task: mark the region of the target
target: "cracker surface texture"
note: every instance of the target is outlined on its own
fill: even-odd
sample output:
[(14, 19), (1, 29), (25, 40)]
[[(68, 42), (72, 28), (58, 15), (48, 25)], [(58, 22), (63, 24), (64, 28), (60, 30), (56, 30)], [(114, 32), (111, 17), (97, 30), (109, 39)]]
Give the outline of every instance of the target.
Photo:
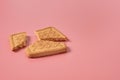
[(20, 33), (13, 34), (10, 36), (10, 40), (11, 50), (15, 51), (20, 49), (26, 46), (27, 42), (27, 39), (26, 32), (22, 32)]
[(48, 27), (43, 29), (37, 30), (36, 29), (35, 33), (37, 37), (38, 40), (45, 40), (58, 41), (67, 41), (68, 39), (66, 36), (55, 28), (53, 27)]
[(66, 45), (62, 42), (47, 41), (45, 41), (47, 40), (39, 40), (30, 45), (26, 48), (26, 53), (28, 57), (33, 58), (46, 56), (53, 55), (66, 52), (67, 50), (67, 49)]

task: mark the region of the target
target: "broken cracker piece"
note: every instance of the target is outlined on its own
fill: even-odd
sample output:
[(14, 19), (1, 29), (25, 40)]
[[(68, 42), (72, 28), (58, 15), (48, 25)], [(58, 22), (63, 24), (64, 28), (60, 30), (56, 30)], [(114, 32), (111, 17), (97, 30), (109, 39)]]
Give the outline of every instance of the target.
[(10, 40), (11, 50), (15, 51), (20, 49), (26, 46), (27, 44), (27, 39), (26, 32), (22, 32), (20, 33), (13, 34), (10, 36)]
[(67, 48), (65, 44), (62, 42), (47, 41), (45, 41), (47, 40), (39, 40), (35, 42), (26, 48), (26, 53), (28, 57), (33, 58), (46, 56), (53, 55), (61, 53), (67, 52)]
[(37, 37), (38, 40), (45, 40), (58, 41), (67, 41), (68, 39), (66, 36), (55, 28), (53, 27), (49, 27), (35, 31), (35, 33)]

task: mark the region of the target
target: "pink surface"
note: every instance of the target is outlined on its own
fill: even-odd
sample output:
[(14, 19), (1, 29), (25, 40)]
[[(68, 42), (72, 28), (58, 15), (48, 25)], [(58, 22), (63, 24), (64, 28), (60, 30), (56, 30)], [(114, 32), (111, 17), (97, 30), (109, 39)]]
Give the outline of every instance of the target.
[[(118, 0), (0, 0), (0, 39), (1, 37), (0, 46), (0, 80), (120, 80), (120, 1)], [(65, 54), (58, 55), (47, 57), (35, 59), (30, 59), (26, 57), (24, 49), (20, 50), (19, 52), (15, 53), (10, 50), (9, 42), (8, 37), (9, 39), (10, 34), (23, 31), (26, 31), (31, 38), (31, 42), (30, 43), (34, 42), (36, 39), (34, 32), (35, 30), (46, 27), (47, 26), (54, 26), (65, 34), (71, 41), (66, 43), (70, 47), (71, 51)]]

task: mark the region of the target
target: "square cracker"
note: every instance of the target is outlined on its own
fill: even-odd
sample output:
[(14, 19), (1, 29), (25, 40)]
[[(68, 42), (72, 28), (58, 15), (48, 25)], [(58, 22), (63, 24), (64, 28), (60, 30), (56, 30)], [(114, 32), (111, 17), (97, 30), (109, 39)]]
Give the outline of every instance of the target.
[(10, 36), (10, 40), (11, 50), (15, 51), (20, 49), (26, 46), (27, 44), (27, 39), (26, 32), (22, 32), (20, 33), (13, 34)]
[(44, 40), (39, 40), (30, 45), (26, 48), (26, 53), (28, 57), (33, 58), (45, 56), (53, 55), (66, 52), (67, 50), (67, 49), (66, 45), (62, 42), (47, 41)]

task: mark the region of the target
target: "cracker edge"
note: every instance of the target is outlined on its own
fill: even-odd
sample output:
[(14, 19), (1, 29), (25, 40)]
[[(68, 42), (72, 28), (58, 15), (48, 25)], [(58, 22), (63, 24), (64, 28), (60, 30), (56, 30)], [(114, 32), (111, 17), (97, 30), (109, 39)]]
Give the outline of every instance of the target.
[(65, 34), (64, 34), (60, 31), (54, 27), (50, 27), (55, 30), (61, 34), (65, 37), (65, 41), (68, 41), (69, 40)]

